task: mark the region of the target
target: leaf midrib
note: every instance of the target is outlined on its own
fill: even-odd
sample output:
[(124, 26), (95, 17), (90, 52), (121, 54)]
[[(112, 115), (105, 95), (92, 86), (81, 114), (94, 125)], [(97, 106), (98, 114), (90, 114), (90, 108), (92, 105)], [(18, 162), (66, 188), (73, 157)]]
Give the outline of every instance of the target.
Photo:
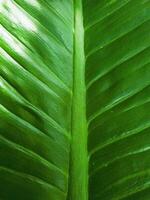
[(74, 39), (73, 37), (74, 43), (73, 66), (73, 86), (72, 109), (72, 126), (71, 130), (72, 134), (71, 151), (70, 162), (69, 186), (68, 191), (69, 192), (68, 197), (69, 200), (88, 200), (88, 161), (87, 138), (87, 131), (86, 108), (86, 97), (85, 74), (85, 64), (84, 41), (84, 32), (83, 21), (82, 4), (82, 0), (74, 0)]

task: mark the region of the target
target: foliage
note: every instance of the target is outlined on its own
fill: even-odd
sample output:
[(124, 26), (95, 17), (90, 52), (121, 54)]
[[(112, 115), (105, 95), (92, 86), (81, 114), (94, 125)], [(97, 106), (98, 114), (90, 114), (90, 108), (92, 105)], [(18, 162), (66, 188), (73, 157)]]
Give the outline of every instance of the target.
[(150, 0), (32, 0), (0, 0), (0, 6), (0, 200), (7, 200), (101, 200), (117, 200), (121, 199), (132, 200), (150, 200), (150, 89)]

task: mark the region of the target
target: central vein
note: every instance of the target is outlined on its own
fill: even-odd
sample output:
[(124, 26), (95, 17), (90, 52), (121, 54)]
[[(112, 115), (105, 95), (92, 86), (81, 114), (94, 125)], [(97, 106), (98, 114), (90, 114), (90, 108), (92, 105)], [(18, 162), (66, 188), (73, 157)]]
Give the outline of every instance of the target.
[(83, 23), (82, 4), (82, 0), (74, 0), (74, 25), (75, 29), (74, 36), (74, 71), (73, 92), (72, 115), (72, 136), (71, 151), (70, 174), (70, 179), (69, 188), (70, 196), (69, 200), (88, 200), (88, 166), (87, 143), (87, 134), (86, 111), (86, 99), (85, 76), (85, 66), (84, 43), (84, 32)]

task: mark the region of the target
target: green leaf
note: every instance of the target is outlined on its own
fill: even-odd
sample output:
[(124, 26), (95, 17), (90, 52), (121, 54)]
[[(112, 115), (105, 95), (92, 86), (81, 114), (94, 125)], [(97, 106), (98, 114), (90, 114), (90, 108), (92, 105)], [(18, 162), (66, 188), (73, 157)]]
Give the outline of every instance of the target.
[(150, 61), (150, 0), (40, 0), (0, 0), (0, 7), (0, 200), (112, 200), (150, 200), (150, 195)]

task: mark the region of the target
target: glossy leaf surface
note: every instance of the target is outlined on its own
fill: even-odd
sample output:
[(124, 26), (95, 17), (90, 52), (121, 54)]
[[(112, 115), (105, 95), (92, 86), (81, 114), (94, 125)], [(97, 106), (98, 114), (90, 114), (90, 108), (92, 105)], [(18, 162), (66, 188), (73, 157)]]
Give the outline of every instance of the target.
[(0, 7), (0, 200), (7, 200), (111, 200), (150, 200), (150, 195), (150, 20), (150, 0), (144, 0), (34, 0), (0, 0)]

